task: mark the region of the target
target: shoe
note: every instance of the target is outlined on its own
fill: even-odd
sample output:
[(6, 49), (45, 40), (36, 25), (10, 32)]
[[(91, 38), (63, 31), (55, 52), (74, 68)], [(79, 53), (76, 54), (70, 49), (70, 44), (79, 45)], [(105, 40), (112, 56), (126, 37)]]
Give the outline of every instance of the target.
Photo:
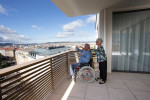
[(98, 77), (94, 80), (99, 81), (97, 80), (102, 79)]
[(105, 82), (106, 81), (103, 81), (99, 82), (99, 84), (104, 84)]
[(97, 80), (102, 78), (98, 77), (97, 76)]

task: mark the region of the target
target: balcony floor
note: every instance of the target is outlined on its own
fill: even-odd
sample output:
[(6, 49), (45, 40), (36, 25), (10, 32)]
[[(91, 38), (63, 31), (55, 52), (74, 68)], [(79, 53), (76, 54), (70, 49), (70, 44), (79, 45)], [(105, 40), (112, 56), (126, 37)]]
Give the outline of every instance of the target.
[[(108, 74), (107, 81), (105, 84), (98, 84), (97, 80), (91, 83), (82, 83), (78, 78), (70, 93), (67, 100), (150, 100), (150, 74), (131, 73), (112, 72), (111, 74)], [(68, 75), (66, 78), (64, 78), (62, 82), (57, 86), (55, 90), (51, 91), (53, 92), (47, 96), (44, 100), (62, 100), (62, 98), (64, 95), (71, 82), (67, 80)], [(98, 72), (96, 72), (97, 75), (95, 76), (98, 76)]]

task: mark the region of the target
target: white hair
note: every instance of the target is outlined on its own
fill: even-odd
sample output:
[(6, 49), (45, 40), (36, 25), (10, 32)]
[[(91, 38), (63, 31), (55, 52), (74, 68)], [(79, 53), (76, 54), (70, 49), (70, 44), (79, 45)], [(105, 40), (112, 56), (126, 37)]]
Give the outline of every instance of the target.
[(84, 44), (88, 46), (88, 49), (90, 49), (90, 45), (88, 43)]
[(103, 42), (102, 38), (98, 38), (97, 37), (96, 42), (99, 42), (101, 45)]

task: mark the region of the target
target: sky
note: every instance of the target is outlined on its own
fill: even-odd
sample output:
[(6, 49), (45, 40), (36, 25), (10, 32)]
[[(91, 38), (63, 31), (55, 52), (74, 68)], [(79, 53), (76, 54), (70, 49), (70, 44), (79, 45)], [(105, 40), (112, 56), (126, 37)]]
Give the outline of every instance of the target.
[(0, 0), (0, 43), (36, 43), (55, 42), (68, 41), (72, 42), (85, 41), (95, 41), (96, 35), (95, 30), (95, 26), (96, 14), (80, 16), (72, 17), (68, 17), (50, 0)]

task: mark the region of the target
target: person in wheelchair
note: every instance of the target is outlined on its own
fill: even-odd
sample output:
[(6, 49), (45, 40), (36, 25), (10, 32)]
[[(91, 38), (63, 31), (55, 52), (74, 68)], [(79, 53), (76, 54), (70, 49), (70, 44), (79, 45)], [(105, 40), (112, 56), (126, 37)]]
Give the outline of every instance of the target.
[[(70, 75), (74, 78), (74, 69), (77, 68), (78, 66), (82, 66), (82, 64), (88, 64), (92, 55), (92, 53), (90, 52), (90, 45), (89, 44), (86, 44), (84, 45), (84, 48), (76, 46), (77, 51), (81, 52), (81, 53), (79, 53), (80, 59), (79, 62), (77, 64), (72, 64), (70, 65)], [(81, 48), (80, 50), (79, 48)], [(83, 49), (81, 50), (81, 49)]]
[(82, 68), (84, 66), (89, 66), (93, 68), (94, 70), (93, 62), (93, 58), (91, 57), (88, 63), (80, 63), (79, 67)]

